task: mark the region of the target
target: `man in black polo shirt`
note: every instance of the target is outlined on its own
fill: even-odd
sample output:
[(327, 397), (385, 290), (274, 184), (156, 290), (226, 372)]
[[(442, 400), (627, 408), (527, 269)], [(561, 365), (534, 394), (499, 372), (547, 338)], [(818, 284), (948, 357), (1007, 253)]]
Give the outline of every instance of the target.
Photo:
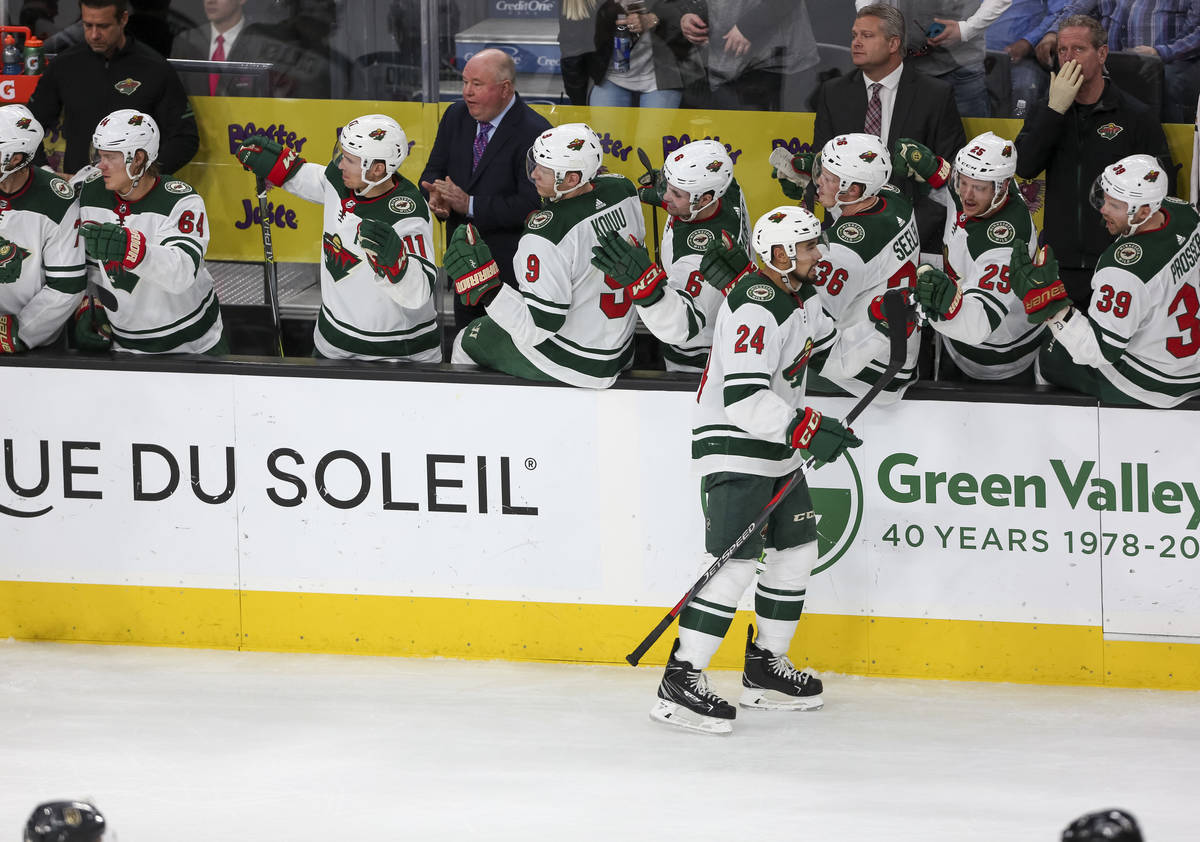
[[(68, 49), (49, 62), (28, 106), (40, 123), (50, 129), (65, 110), (63, 133), (67, 144), (61, 170), (71, 176), (88, 163), (91, 135), (99, 121), (112, 111), (127, 108), (150, 114), (160, 128), (162, 137), (158, 162), (165, 173), (174, 172), (191, 160), (199, 146), (197, 125), (183, 86), (165, 58), (124, 32), (129, 18), (129, 0), (80, 0), (80, 12), (86, 41)], [(44, 150), (36, 157), (36, 163), (46, 163)]]

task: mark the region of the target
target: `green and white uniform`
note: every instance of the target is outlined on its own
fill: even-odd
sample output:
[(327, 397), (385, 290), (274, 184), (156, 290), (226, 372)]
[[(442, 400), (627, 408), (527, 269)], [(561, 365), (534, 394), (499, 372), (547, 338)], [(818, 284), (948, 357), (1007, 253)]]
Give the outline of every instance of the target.
[(1032, 218), (1015, 182), (1010, 181), (1005, 202), (987, 218), (965, 217), (957, 194), (943, 186), (931, 195), (948, 208), (945, 236), (945, 273), (959, 284), (962, 294), (961, 308), (952, 318), (931, 321), (930, 325), (947, 339), (946, 351), (965, 375), (978, 380), (1001, 380), (1018, 374), (1032, 366), (1043, 336), (1044, 325), (1030, 325), (1022, 301), (1012, 292), (1008, 277), (1013, 240), (1020, 239), (1028, 243), (1031, 258), (1037, 247), (1037, 233)]
[[(322, 258), (320, 268), (322, 304), (314, 332), (314, 348), (320, 355), (335, 359), (400, 360), (415, 362), (441, 362), (440, 332), (432, 294), (438, 271), (432, 260), (433, 247), (431, 218), (427, 202), (413, 183), (395, 174), (391, 190), (375, 198), (363, 199), (345, 186), (336, 159), (327, 166), (307, 162), (283, 184), (284, 189), (301, 198), (323, 206)], [(374, 272), (358, 240), (359, 221), (369, 218), (387, 222), (400, 237), (409, 258), (403, 276), (394, 284)]]
[[(827, 231), (828, 246), (822, 248), (823, 256), (817, 267), (816, 288), (822, 305), (842, 330), (869, 322), (869, 303), (890, 288), (915, 285), (920, 243), (911, 203), (891, 185), (886, 185), (878, 192), (876, 205), (861, 213), (840, 216)], [(848, 377), (835, 377), (820, 368), (815, 371), (857, 397), (864, 395), (887, 367), (889, 352), (885, 341), (882, 352)], [(875, 400), (880, 406), (896, 401), (917, 378), (917, 359), (920, 342), (920, 330), (914, 330), (908, 341), (906, 363)]]
[(1110, 402), (1135, 402), (1166, 409), (1200, 393), (1200, 218), (1193, 207), (1169, 196), (1160, 207), (1166, 221), (1162, 227), (1119, 238), (1102, 253), (1092, 279), (1092, 296), (1087, 318), (1075, 310), (1049, 321), (1051, 340), (1042, 350), (1038, 359), (1042, 374), (1052, 382), (1091, 394)]
[(486, 315), (474, 321), (456, 336), (453, 363), (476, 363), (525, 376), (521, 364), (546, 378), (581, 387), (608, 388), (633, 359), (632, 339), (636, 318), (632, 302), (618, 282), (609, 280), (591, 264), (592, 252), (601, 234), (610, 231), (644, 240), (645, 232), (641, 206), (633, 183), (618, 174), (597, 175), (591, 191), (550, 203), (527, 218), (514, 260), (517, 290), (503, 285), (486, 308)]
[(79, 211), (72, 188), (62, 179), (38, 168), (30, 168), (30, 176), (23, 187), (11, 195), (0, 194), (0, 235), (14, 246), (11, 256), (4, 254), (4, 260), (18, 260), (19, 274), (14, 281), (0, 284), (0, 314), (16, 315), (18, 324), (17, 338), (28, 348), (35, 348), (54, 339), (79, 303), (86, 285), (85, 253), (77, 234)]
[(716, 287), (705, 282), (699, 268), (704, 251), (724, 230), (737, 239), (740, 246), (749, 251), (745, 219), (740, 210), (740, 191), (734, 181), (723, 197), (717, 213), (711, 218), (690, 222), (669, 215), (663, 231), (660, 252), (661, 264), (668, 275), (668, 286), (663, 296), (651, 305), (638, 305), (638, 314), (652, 334), (662, 342), (666, 370), (702, 373), (711, 345), (714, 320), (724, 297)]
[(212, 278), (204, 263), (210, 233), (204, 200), (188, 183), (169, 178), (160, 178), (145, 196), (133, 203), (106, 189), (98, 172), (83, 184), (79, 195), (81, 222), (116, 223), (146, 236), (145, 256), (132, 271), (115, 262), (105, 266), (93, 259), (88, 260), (88, 279), (94, 286), (112, 327), (113, 349), (136, 353), (202, 353), (213, 349), (222, 339), (223, 324)]

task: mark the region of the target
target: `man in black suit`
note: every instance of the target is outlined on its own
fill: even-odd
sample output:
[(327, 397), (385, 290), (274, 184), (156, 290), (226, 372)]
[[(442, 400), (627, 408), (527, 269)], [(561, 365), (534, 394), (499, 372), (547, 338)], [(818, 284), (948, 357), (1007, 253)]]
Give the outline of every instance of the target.
[[(504, 283), (516, 287), (513, 260), (527, 215), (541, 205), (537, 190), (526, 174), (526, 155), (536, 137), (551, 126), (547, 120), (532, 110), (515, 91), (515, 66), (510, 55), (495, 49), (484, 49), (471, 58), (463, 69), (463, 100), (450, 106), (442, 119), (420, 185), (435, 215), (447, 222), (447, 240), (461, 224), (472, 222), (490, 247)], [(483, 308), (464, 306), (456, 295), (454, 305), (456, 330), (484, 314)]]
[[(889, 150), (901, 136), (917, 140), (948, 161), (967, 141), (951, 87), (946, 81), (926, 75), (903, 63), (905, 52), (905, 20), (898, 10), (882, 3), (860, 8), (852, 28), (851, 57), (857, 69), (849, 75), (837, 77), (824, 83), (818, 91), (812, 150), (819, 151), (829, 139), (839, 134), (862, 132), (877, 134)], [(900, 172), (893, 172), (892, 181), (914, 203), (923, 252), (941, 252), (945, 209), (919, 192), (917, 184)]]
[[(261, 52), (261, 45), (257, 45), (254, 30), (246, 31), (247, 21), (242, 11), (247, 0), (204, 0), (204, 10), (208, 22), (179, 33), (173, 41), (172, 59), (226, 61), (256, 61)], [(184, 72), (181, 77), (189, 95), (236, 96), (266, 96), (266, 77), (240, 74)]]

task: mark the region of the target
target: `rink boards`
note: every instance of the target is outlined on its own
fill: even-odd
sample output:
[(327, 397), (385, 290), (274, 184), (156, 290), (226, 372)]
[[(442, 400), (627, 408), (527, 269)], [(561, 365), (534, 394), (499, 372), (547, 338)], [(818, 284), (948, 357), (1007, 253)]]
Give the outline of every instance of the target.
[[(0, 565), (0, 637), (319, 652), (619, 662), (691, 584), (702, 558), (698, 485), (689, 467), (691, 391), (621, 389), (604, 392), (526, 385), (2, 367), (4, 447), (0, 515), (5, 535)], [(810, 476), (820, 518), (822, 556), (793, 655), (822, 669), (859, 674), (1200, 688), (1200, 456), (1195, 446), (1196, 412), (908, 399), (893, 408), (869, 409), (855, 425), (864, 447)], [(716, 664), (739, 666), (742, 616)], [(846, 398), (813, 401), (835, 416), (850, 408)], [(647, 660), (664, 661), (669, 633)]]

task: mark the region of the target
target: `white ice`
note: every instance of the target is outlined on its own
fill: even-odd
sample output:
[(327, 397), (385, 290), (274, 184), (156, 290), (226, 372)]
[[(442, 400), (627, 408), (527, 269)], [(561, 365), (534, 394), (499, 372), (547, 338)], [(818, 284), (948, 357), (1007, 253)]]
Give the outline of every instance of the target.
[[(295, 655), (10, 642), (0, 642), (0, 839), (18, 839), (28, 812), (42, 799), (93, 798), (123, 842), (270, 840), (790, 840), (1053, 841), (1071, 817), (1096, 808), (1122, 805), (1140, 819), (1148, 842), (1195, 840), (1200, 779), (1200, 693), (879, 679), (826, 675), (825, 709), (808, 713), (741, 711), (729, 738), (678, 732), (648, 720), (660, 668)], [(738, 673), (714, 673), (714, 689), (736, 699)]]

